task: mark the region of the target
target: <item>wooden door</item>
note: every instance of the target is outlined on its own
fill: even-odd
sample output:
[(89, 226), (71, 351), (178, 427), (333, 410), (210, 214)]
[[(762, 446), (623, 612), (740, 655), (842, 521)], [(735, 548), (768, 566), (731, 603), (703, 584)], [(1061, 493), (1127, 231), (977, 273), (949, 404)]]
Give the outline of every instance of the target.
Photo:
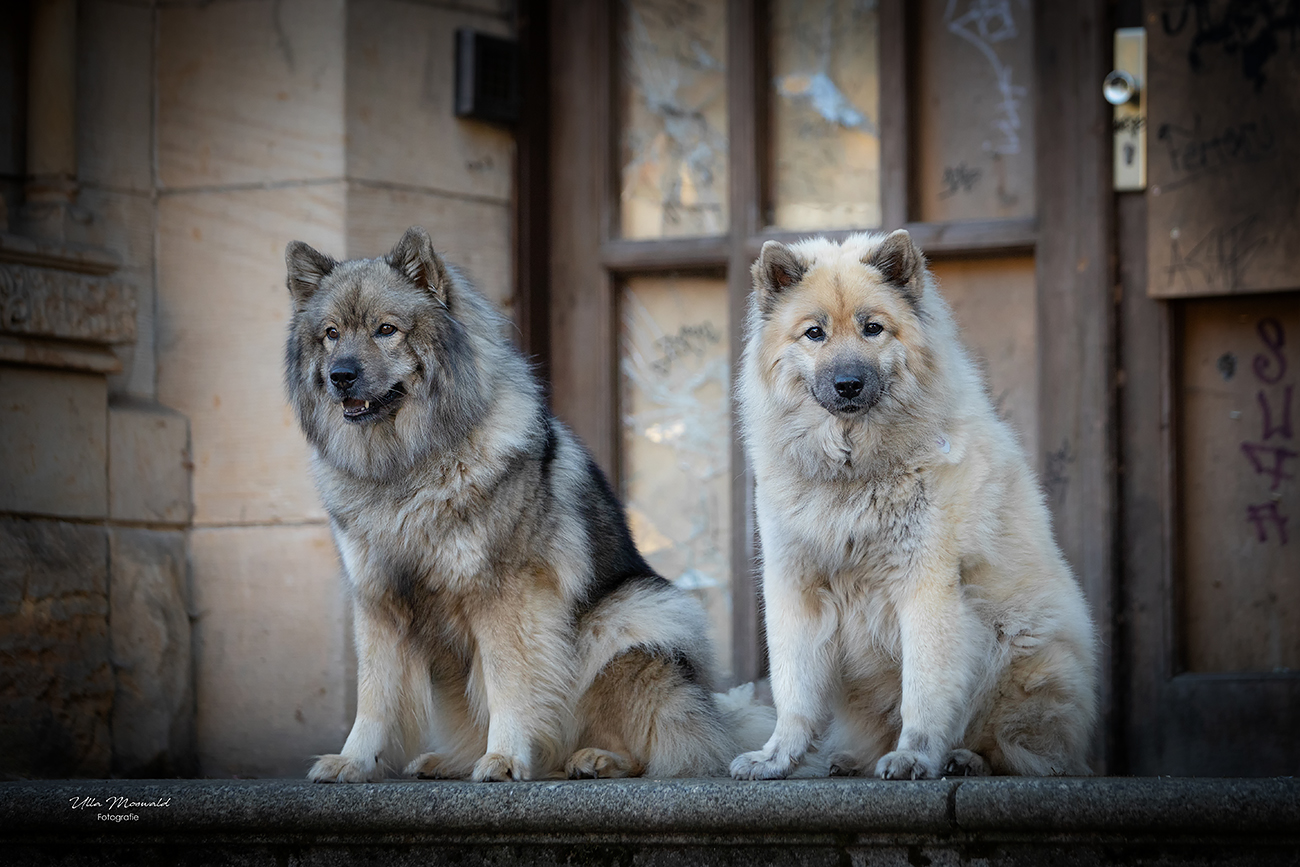
[[(1105, 0), (1066, 4), (1028, 0), (767, 0), (619, 0), (569, 0), (527, 7), (546, 12), (547, 184), (544, 207), (521, 232), (521, 239), (547, 238), (543, 296), (547, 299), (554, 408), (587, 442), (628, 503), (636, 539), (666, 576), (697, 592), (710, 610), (727, 674), (736, 682), (762, 677), (765, 667), (757, 594), (750, 476), (731, 424), (730, 379), (738, 360), (751, 263), (764, 241), (907, 227), (925, 252), (985, 373), (991, 394), (1043, 476), (1062, 547), (1081, 578), (1107, 649), (1112, 647), (1115, 547), (1113, 304), (1107, 117), (1096, 87), (1105, 71)], [(1102, 665), (1107, 722), (1098, 738), (1095, 767), (1105, 770), (1114, 738), (1109, 654)]]
[(1123, 585), (1127, 671), (1125, 692), (1127, 767), (1135, 773), (1206, 775), (1290, 775), (1300, 772), (1300, 390), (1300, 20), (1295, 3), (1265, 1), (1252, 4), (1186, 2), (1131, 4), (1130, 24), (1147, 28), (1148, 189), (1119, 196), (1120, 328)]

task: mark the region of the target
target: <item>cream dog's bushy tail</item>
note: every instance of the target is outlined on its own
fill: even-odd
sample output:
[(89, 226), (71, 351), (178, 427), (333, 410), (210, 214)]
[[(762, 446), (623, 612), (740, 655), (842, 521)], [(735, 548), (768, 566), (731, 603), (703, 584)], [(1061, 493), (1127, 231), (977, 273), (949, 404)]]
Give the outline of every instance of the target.
[(757, 702), (755, 698), (755, 684), (751, 682), (734, 687), (724, 693), (715, 693), (715, 700), (723, 719), (724, 725), (735, 741), (738, 751), (749, 751), (758, 749), (768, 740), (775, 728), (776, 713), (774, 708)]

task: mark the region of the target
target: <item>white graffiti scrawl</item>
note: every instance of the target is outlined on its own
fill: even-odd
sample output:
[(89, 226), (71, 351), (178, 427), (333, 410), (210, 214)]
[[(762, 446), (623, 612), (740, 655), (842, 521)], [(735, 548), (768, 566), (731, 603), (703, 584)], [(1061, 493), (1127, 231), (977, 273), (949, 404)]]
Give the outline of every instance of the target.
[(994, 73), (998, 93), (997, 116), (991, 124), (999, 136), (983, 142), (983, 151), (1005, 155), (1019, 154), (1021, 121), (1019, 109), (1021, 100), (1027, 95), (1027, 88), (1014, 84), (1012, 68), (1000, 59), (995, 48), (997, 44), (1014, 39), (1019, 35), (1014, 17), (1011, 0), (948, 0), (944, 18), (944, 22), (949, 32), (975, 46), (988, 61)]

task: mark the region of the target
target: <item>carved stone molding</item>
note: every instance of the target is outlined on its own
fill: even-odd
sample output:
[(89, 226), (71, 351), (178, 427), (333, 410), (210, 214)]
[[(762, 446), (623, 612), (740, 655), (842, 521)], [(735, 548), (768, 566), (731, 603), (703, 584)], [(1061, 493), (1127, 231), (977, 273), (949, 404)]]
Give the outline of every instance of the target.
[(67, 246), (0, 232), (0, 362), (108, 373), (120, 370), (120, 362), (108, 347), (133, 342), (136, 337), (135, 289), (129, 284), (109, 277), (117, 268), (117, 260), (105, 251)]
[(135, 338), (135, 301), (132, 286), (103, 277), (18, 264), (0, 263), (0, 333), (110, 344), (132, 342)]

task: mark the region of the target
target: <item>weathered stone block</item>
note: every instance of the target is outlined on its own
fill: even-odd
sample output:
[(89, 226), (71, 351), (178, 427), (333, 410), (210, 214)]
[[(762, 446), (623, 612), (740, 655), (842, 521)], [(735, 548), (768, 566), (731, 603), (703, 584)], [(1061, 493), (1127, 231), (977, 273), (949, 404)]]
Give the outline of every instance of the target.
[(0, 475), (0, 511), (86, 518), (107, 517), (107, 389), (104, 377), (79, 373), (0, 365)]
[(437, 194), (352, 183), (348, 188), (347, 211), (347, 251), (324, 251), (336, 256), (371, 257), (386, 254), (410, 225), (422, 225), (428, 230), (436, 249), (464, 271), (480, 290), (509, 315), (513, 299), (513, 252), (511, 246), (511, 208), (507, 205), (449, 197)]
[(106, 531), (100, 527), (54, 521), (0, 518), (0, 777), (45, 777), (108, 776), (111, 760), (110, 716), (113, 702), (113, 678), (109, 654)]
[(168, 4), (158, 9), (158, 155), (160, 180), (168, 188), (206, 187), (309, 178), (340, 178), (344, 172), (343, 78), (344, 70), (344, 0), (255, 0), (251, 2), (204, 4)]
[(109, 511), (112, 520), (150, 523), (187, 524), (191, 513), (189, 427), (186, 417), (161, 405), (130, 399), (114, 399), (109, 406)]
[(350, 178), (410, 185), (495, 199), (507, 204), (511, 194), (514, 160), (514, 137), (509, 130), (481, 122), (457, 119), (454, 114), (455, 28), (468, 25), (489, 33), (509, 35), (508, 21), (436, 6), (392, 0), (350, 0), (347, 9), (347, 171)]
[(83, 0), (78, 4), (77, 157), (80, 182), (149, 192), (152, 186), (153, 90), (153, 10), (146, 4), (137, 5), (101, 0)]
[(192, 776), (197, 770), (194, 748), (194, 703), (191, 628), (186, 589), (186, 546), (183, 532), (115, 528), (110, 533), (111, 608), (110, 613), (112, 652), (116, 683), (112, 723), (114, 773), (134, 777)]
[(284, 395), (283, 349), (291, 303), (285, 285), (284, 247), (297, 238), (328, 251), (343, 248), (344, 189), (342, 184), (283, 189), (166, 196), (160, 203), (159, 298), (158, 303), (159, 401), (185, 414), (191, 422), (195, 524), (218, 524), (324, 520), (324, 513), (309, 475), (307, 445)]
[(325, 525), (284, 527), (205, 528), (191, 531), (192, 594), (197, 617), (194, 623), (198, 746), (203, 776), (299, 777), (305, 774), (313, 755), (339, 751), (351, 725), (353, 682), (347, 611), (334, 544)]
[(129, 286), (134, 294), (135, 342), (113, 346), (114, 351), (123, 362), (123, 370), (110, 378), (110, 393), (128, 393), (152, 397), (156, 388), (156, 367), (154, 313), (154, 280), (156, 221), (156, 203), (149, 194), (82, 187), (77, 202), (88, 219), (78, 227), (77, 241), (90, 247), (111, 251), (122, 265), (113, 275), (113, 279)]

